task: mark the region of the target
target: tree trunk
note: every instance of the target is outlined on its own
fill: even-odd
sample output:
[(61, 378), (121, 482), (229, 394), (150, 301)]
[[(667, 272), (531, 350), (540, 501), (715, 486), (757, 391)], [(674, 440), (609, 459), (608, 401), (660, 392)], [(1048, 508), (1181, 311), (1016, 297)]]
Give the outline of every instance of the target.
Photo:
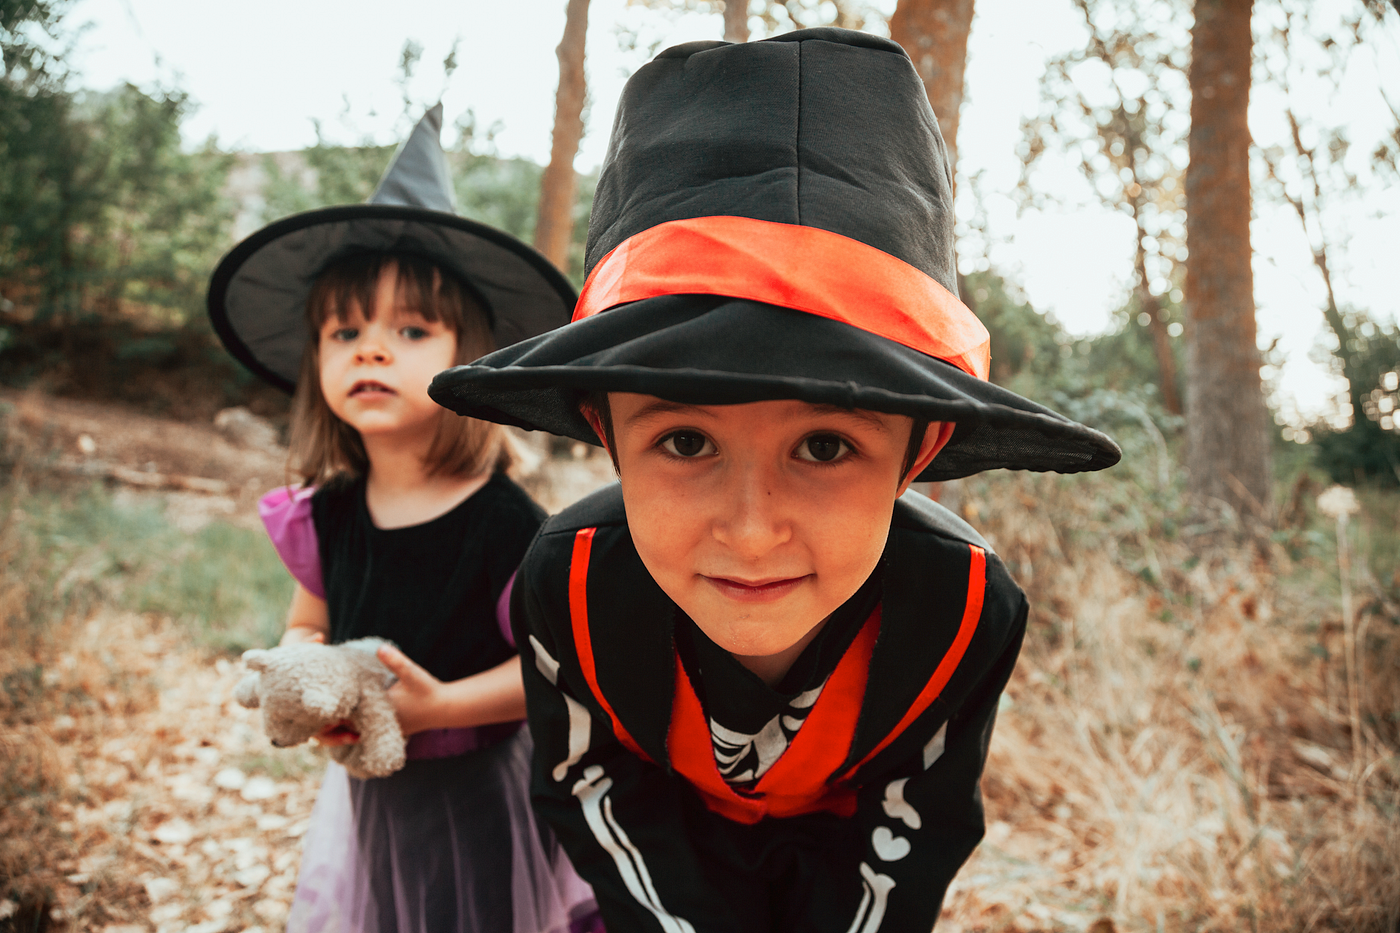
[(974, 0), (899, 0), (889, 22), (890, 36), (908, 52), (924, 84), (948, 150), (950, 172), (956, 172), (956, 139), (963, 94), (968, 39), (974, 11)]
[(568, 271), (577, 180), (573, 165), (584, 130), (582, 115), (586, 95), (585, 48), (589, 0), (568, 0), (564, 33), (556, 52), (560, 67), (550, 162), (542, 177), (534, 246), (562, 270)]
[[(955, 178), (957, 162), (956, 138), (963, 95), (968, 40), (974, 9), (974, 0), (900, 0), (889, 21), (890, 37), (902, 46), (910, 57), (923, 82), (947, 149), (950, 176)], [(961, 481), (953, 481), (921, 485), (922, 491), (951, 510), (960, 513), (962, 504)], [(958, 289), (966, 295), (963, 277), (958, 274)]]
[(1250, 241), (1251, 208), (1247, 114), (1250, 85), (1252, 0), (1196, 0), (1192, 34), (1190, 159), (1186, 174), (1188, 260), (1185, 288), (1188, 344), (1188, 465), (1193, 493), (1227, 502), (1240, 513), (1266, 520), (1270, 517), (1272, 476), (1269, 425), (1260, 376), (1261, 356), (1257, 346)]
[(724, 40), (733, 43), (748, 43), (750, 36), (748, 21), (748, 0), (724, 0), (723, 18), (724, 22)]

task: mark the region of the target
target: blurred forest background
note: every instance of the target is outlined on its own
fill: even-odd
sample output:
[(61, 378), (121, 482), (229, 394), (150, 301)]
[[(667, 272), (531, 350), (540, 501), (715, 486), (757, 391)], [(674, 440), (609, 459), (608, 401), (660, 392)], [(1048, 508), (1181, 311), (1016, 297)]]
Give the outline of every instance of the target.
[[(1368, 43), (1391, 41), (1400, 5), (1378, 0), (1071, 0), (1085, 42), (1045, 65), (1041, 114), (1024, 122), (1016, 203), (1030, 208), (1052, 197), (1039, 174), (1049, 158), (1068, 159), (1136, 232), (1130, 287), (1107, 333), (1072, 336), (986, 259), (997, 229), (978, 205), (985, 180), (959, 176), (962, 246), (960, 292), (992, 333), (993, 379), (1115, 436), (1126, 451), (1122, 466), (1092, 477), (994, 475), (929, 489), (986, 533), (1030, 594), (1036, 618), (1002, 712), (986, 780), (990, 835), (953, 888), (940, 930), (1400, 930), (1400, 329), (1390, 308), (1352, 307), (1337, 298), (1348, 242), (1326, 218), (1340, 204), (1362, 204), (1400, 179), (1400, 99), (1386, 97), (1385, 127), (1361, 147), (1315, 101), (1339, 92), (1342, 64)], [(297, 152), (255, 153), (181, 142), (192, 102), (178, 86), (86, 88), (68, 64), (77, 33), (69, 0), (0, 0), (0, 818), (0, 930), (276, 930), (284, 919), (318, 767), (310, 753), (269, 749), (249, 717), (227, 702), (239, 650), (276, 640), (291, 587), (255, 522), (254, 497), (283, 478), (287, 399), (241, 370), (218, 345), (202, 309), (209, 274), (225, 250), (263, 224), (301, 210), (364, 199), (393, 148), (319, 143)], [(469, 110), (445, 134), (461, 212), (532, 242), (578, 284), (594, 178), (572, 168), (587, 115), (588, 0), (568, 0), (550, 163), (503, 157)], [(740, 42), (810, 25), (838, 25), (891, 35), (910, 52), (954, 154), (975, 0), (900, 0), (889, 18), (860, 0), (636, 0), (665, 14), (710, 14), (716, 37)], [(1277, 348), (1258, 345), (1250, 258), (1250, 210), (1263, 201), (1285, 205), (1307, 238), (1330, 340), (1317, 348), (1348, 387), (1331, 416), (1305, 423), (1270, 407)], [(520, 479), (552, 510), (608, 480), (607, 462), (577, 445), (545, 444)], [(1256, 144), (1243, 119), (1251, 91), (1279, 101), (1279, 141)], [(409, 42), (398, 65), (406, 121), (432, 104), (408, 92), (423, 49)]]

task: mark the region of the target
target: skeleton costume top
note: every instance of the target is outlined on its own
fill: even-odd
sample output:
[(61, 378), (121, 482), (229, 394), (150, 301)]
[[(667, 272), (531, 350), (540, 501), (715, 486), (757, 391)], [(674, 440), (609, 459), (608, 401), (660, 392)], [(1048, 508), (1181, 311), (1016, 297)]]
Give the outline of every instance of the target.
[(536, 810), (551, 823), (581, 874), (591, 882), (610, 931), (816, 931), (838, 933), (929, 930), (936, 918), (947, 886), (984, 831), (978, 788), (998, 699), (1018, 655), (1028, 609), (1023, 595), (979, 535), (947, 511), (912, 492), (898, 501), (886, 553), (873, 576), (804, 652), (807, 681), (822, 685), (798, 730), (778, 724), (788, 742), (774, 762), (768, 748), (736, 746), (737, 760), (718, 752), (712, 710), (700, 697), (716, 693), (691, 623), (651, 580), (631, 544), (618, 487), (609, 487), (548, 521), (526, 558), (512, 596), (512, 616), (520, 649), (537, 752), (532, 790)]

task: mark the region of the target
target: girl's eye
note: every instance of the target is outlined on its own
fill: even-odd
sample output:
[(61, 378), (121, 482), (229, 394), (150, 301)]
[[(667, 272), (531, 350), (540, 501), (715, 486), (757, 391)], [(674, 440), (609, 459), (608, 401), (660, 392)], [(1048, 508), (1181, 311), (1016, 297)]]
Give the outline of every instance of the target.
[(715, 453), (715, 447), (705, 435), (692, 431), (677, 431), (665, 437), (661, 446), (669, 453), (682, 458), (692, 458)]
[(355, 340), (358, 336), (358, 328), (340, 328), (332, 332), (330, 339), (341, 342), (347, 342)]
[(408, 326), (400, 329), (400, 334), (409, 340), (414, 341), (420, 340), (425, 338), (429, 335), (427, 330), (421, 327), (413, 326)]
[(838, 436), (831, 434), (817, 434), (804, 439), (799, 445), (795, 453), (798, 458), (806, 461), (827, 463), (832, 462), (846, 455), (850, 450), (849, 445)]

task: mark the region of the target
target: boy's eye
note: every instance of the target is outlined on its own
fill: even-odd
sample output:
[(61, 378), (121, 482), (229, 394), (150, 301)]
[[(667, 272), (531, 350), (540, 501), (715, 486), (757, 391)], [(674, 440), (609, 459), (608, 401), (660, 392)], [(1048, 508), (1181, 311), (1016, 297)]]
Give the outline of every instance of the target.
[(831, 462), (845, 455), (850, 449), (846, 442), (836, 435), (830, 434), (817, 434), (804, 439), (799, 445), (795, 453), (799, 459), (817, 462)]
[(662, 442), (663, 449), (676, 456), (684, 458), (691, 458), (715, 453), (715, 447), (705, 435), (692, 431), (677, 431), (665, 437)]

